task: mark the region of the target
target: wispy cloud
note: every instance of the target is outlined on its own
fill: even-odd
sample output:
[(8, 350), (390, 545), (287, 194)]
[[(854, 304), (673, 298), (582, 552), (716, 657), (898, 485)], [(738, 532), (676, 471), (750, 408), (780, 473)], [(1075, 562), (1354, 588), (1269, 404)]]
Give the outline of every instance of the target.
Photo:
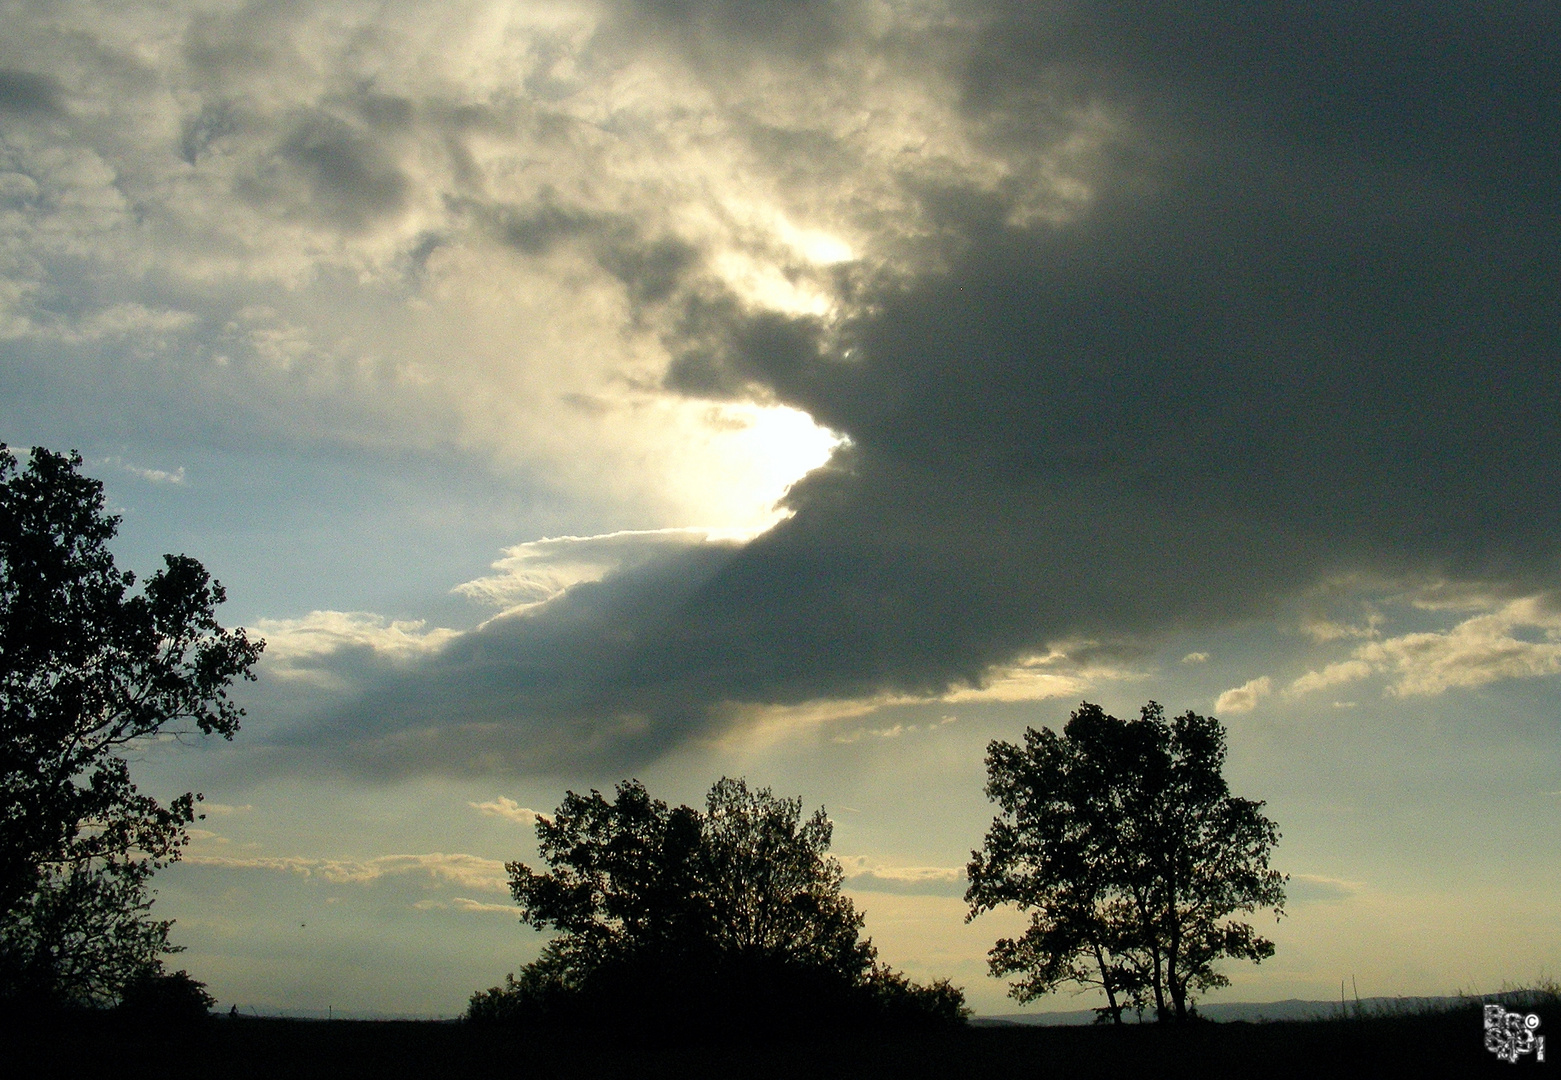
[(1383, 618), (1379, 613), (1369, 613), (1365, 623), (1353, 624), (1334, 621), (1317, 616), (1310, 617), (1302, 621), (1302, 630), (1315, 642), (1324, 643), (1342, 639), (1368, 639), (1378, 637)]
[(419, 910), (451, 910), (468, 913), (507, 915), (512, 918), (518, 918), (519, 910), (514, 904), (485, 902), (457, 896), (447, 900), (426, 899), (415, 902), (412, 906)]
[(1349, 899), (1359, 893), (1363, 886), (1361, 882), (1315, 874), (1292, 873), (1286, 887), (1287, 899), (1294, 903), (1323, 902), (1335, 902)]
[(488, 892), (505, 892), (509, 888), (503, 862), (466, 854), (431, 853), (387, 855), (365, 860), (311, 858), (291, 856), (255, 856), (249, 857), (188, 854), (180, 862), (191, 866), (224, 870), (279, 872), (305, 877), (316, 877), (334, 884), (366, 885), (384, 879), (407, 877), (420, 877), (430, 882), (449, 883)]
[[(1410, 634), (1364, 645), (1358, 652), (1358, 657), (1395, 678), (1388, 691), (1397, 697), (1437, 694), (1452, 688), (1469, 688), (1508, 678), (1529, 678), (1561, 673), (1561, 617), (1549, 596), (1536, 596), (1511, 602), (1496, 613), (1476, 616), (1461, 623), (1449, 631)], [(1517, 635), (1525, 630), (1541, 636), (1538, 641)]]
[(491, 564), (496, 573), (459, 584), (451, 591), (502, 610), (507, 614), (517, 614), (551, 600), (575, 585), (600, 581), (610, 573), (618, 573), (664, 554), (669, 548), (702, 543), (730, 543), (735, 539), (745, 539), (707, 529), (676, 528), (653, 530), (627, 531), (591, 536), (565, 536), (529, 542), (506, 549), (503, 558)]
[(105, 464), (111, 465), (152, 484), (164, 484), (182, 486), (186, 484), (185, 470), (182, 465), (171, 471), (140, 466), (117, 457), (105, 459)]
[(222, 817), (248, 814), (253, 812), (255, 808), (250, 804), (235, 805), (202, 801), (197, 808), (200, 812), (213, 816)]
[(908, 724), (898, 723), (882, 728), (859, 728), (851, 732), (839, 734), (832, 737), (833, 742), (839, 744), (848, 744), (858, 742), (864, 739), (893, 739), (909, 733), (924, 731), (933, 731), (939, 728), (956, 722), (956, 716), (943, 716), (938, 721), (921, 724)]

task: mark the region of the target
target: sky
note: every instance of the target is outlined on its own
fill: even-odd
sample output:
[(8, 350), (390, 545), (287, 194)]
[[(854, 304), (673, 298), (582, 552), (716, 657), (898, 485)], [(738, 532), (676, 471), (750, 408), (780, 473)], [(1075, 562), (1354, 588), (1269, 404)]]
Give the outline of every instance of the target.
[[(986, 744), (1064, 722), (1083, 699), (1127, 717), (1149, 700), (1220, 717), (1229, 731), (1228, 782), (1278, 822), (1290, 900), (1269, 962), (1231, 965), (1217, 1000), (1333, 999), (1346, 979), (1364, 996), (1485, 991), (1561, 968), (1561, 172), (1561, 16), (1553, 5), (1120, 3), (1062, 0), (112, 1), (27, 0), (0, 9), (0, 441), (80, 452), (122, 521), (116, 557), (144, 575), (169, 551), (194, 555), (228, 588), (221, 618), (268, 642), (234, 742), (148, 745), (134, 766), (147, 790), (207, 797), (188, 855), (155, 879), (184, 966), (226, 1009), (445, 1016), (537, 955), (543, 937), (518, 925), (502, 863), (537, 860), (532, 824), (565, 794), (639, 777), (662, 799), (693, 804), (724, 774), (827, 808), (849, 890), (883, 959), (918, 979), (953, 978), (980, 1014), (1019, 1010), (985, 969), (985, 950), (1023, 925), (1011, 910), (965, 922), (962, 871), (996, 811), (983, 795)], [(1030, 1008), (1088, 1008), (1065, 992)]]

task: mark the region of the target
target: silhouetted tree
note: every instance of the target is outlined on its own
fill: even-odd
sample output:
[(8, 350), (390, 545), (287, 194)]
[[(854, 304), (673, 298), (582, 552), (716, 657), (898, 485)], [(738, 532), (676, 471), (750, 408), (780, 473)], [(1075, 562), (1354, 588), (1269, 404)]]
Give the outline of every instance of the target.
[(801, 821), (801, 800), (776, 798), (766, 789), (751, 793), (742, 779), (721, 778), (707, 795), (698, 864), (702, 899), (708, 911), (709, 933), (714, 948), (722, 954), (777, 959), (838, 972), (854, 980), (870, 970), (874, 953), (869, 943), (858, 939), (864, 919), (841, 893), (843, 875), (838, 863), (827, 856), (833, 827), (821, 807), (806, 822)]
[(1150, 701), (1137, 720), (1119, 720), (1086, 701), (1072, 716), (1063, 733), (1026, 729), (1024, 747), (998, 741), (989, 744), (987, 793), (1002, 809), (968, 868), (967, 920), (1003, 904), (1014, 904), (1032, 916), (1022, 937), (999, 940), (989, 956), (994, 976), (1020, 975), (1009, 992), (1024, 1002), (1071, 983), (1100, 986), (1107, 999), (1102, 1015), (1120, 1023), (1123, 1009), (1154, 1005), (1158, 1019), (1184, 1020), (1196, 992), (1229, 984), (1214, 964), (1225, 957), (1261, 961), (1274, 953), (1273, 944), (1229, 916), (1268, 907), (1283, 915), (1285, 877), (1268, 866), (1280, 833), (1255, 802), (1231, 796), (1222, 774), (1226, 739), (1219, 721), (1189, 712), (1168, 722), (1160, 706)]
[(218, 626), (212, 613), (226, 595), (193, 558), (173, 556), (133, 594), (134, 574), (118, 571), (108, 547), (120, 519), (105, 513), (101, 482), (78, 473), (82, 459), (34, 448), (26, 471), (0, 443), (0, 997), (94, 1005), (113, 1003), (131, 983), (158, 975), (170, 923), (151, 919), (148, 880), (156, 869), (178, 858), (199, 796), (186, 793), (164, 806), (131, 783), (125, 752), (161, 733), (215, 733), (231, 739), (243, 713), (226, 696), (234, 678), (248, 678), (264, 644)]
[(506, 864), (524, 922), (555, 934), (538, 959), (500, 986), (474, 994), (467, 1016), (475, 1021), (610, 1012), (655, 1024), (746, 1023), (767, 1016), (778, 1025), (805, 1012), (847, 1021), (963, 1022), (963, 994), (945, 980), (921, 987), (875, 962), (875, 949), (859, 935), (864, 921), (842, 890), (840, 865), (827, 855), (833, 829), (822, 808), (803, 821), (800, 799), (778, 799), (767, 789), (751, 792), (744, 781), (723, 778), (709, 791), (704, 812), (655, 800), (637, 780), (621, 783), (610, 801), (594, 789), (587, 796), (569, 792), (553, 817), (538, 818), (536, 829), (546, 874), (516, 862)]

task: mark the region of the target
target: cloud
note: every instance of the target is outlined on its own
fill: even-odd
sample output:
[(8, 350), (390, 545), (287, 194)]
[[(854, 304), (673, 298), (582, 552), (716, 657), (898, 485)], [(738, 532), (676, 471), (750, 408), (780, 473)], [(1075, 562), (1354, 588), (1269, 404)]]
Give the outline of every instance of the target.
[(1180, 663), (1189, 665), (1207, 663), (1209, 656), (1208, 652), (1191, 652), (1182, 657)]
[[(1144, 674), (1122, 665), (1111, 663), (1113, 651), (1097, 642), (1073, 642), (1053, 644), (1045, 653), (1018, 658), (1016, 663), (990, 666), (976, 685), (959, 685), (940, 696), (940, 700), (951, 702), (984, 701), (1033, 701), (1076, 696), (1105, 681), (1142, 679)], [(1129, 653), (1133, 650), (1123, 648), (1118, 653)]]
[(1509, 601), (1495, 611), (1468, 618), (1448, 630), (1416, 632), (1369, 642), (1356, 648), (1352, 659), (1336, 662), (1297, 678), (1285, 693), (1297, 695), (1382, 674), (1392, 679), (1385, 692), (1394, 697), (1427, 696), (1458, 688), (1473, 688), (1503, 679), (1539, 677), (1561, 673), (1561, 617), (1550, 594), (1541, 594)]
[(316, 877), (334, 884), (366, 885), (387, 878), (420, 877), (432, 883), (447, 883), (489, 892), (505, 892), (509, 888), (503, 862), (460, 853), (432, 853), (428, 854), (397, 854), (362, 860), (267, 856), (241, 857), (189, 854), (183, 855), (181, 862), (190, 866), (227, 870), (249, 870), (290, 873), (303, 877)]
[(1368, 616), (1365, 626), (1340, 623), (1317, 617), (1309, 618), (1303, 621), (1302, 630), (1315, 642), (1324, 643), (1342, 639), (1357, 638), (1374, 638), (1380, 635), (1380, 626), (1383, 620), (1381, 614), (1373, 613)]
[(545, 11), (466, 0), (445, 8), (438, 27), (400, 6), (370, 16), (315, 3), (216, 12), (177, 2), (159, 10), (157, 55), (145, 53), (146, 18), (65, 2), (48, 19), (20, 15), (9, 24), (5, 52), (30, 65), (0, 74), (0, 105), (13, 118), (0, 164), (0, 238), (16, 256), (0, 265), (0, 335), (13, 342), (15, 411), (42, 405), (55, 427), (75, 419), (111, 438), (175, 432), (206, 428), (259, 446), (433, 450), (452, 446), (585, 497), (639, 505), (644, 519), (748, 528), (765, 523), (801, 461), (827, 454), (832, 438), (780, 403), (687, 401), (659, 386), (668, 359), (654, 308), (680, 289), (722, 293), (721, 268), (748, 260), (767, 289), (840, 248), (829, 231), (773, 208), (767, 194), (779, 181), (709, 174), (725, 155), (694, 145), (704, 132), (726, 145), (740, 140), (730, 118), (656, 42), (611, 42), (613, 10), (565, 3)]
[(1287, 899), (1292, 903), (1333, 902), (1349, 899), (1361, 891), (1362, 883), (1343, 879), (1312, 874), (1290, 874), (1286, 889)]
[[(452, 635), (397, 668), (359, 657), (353, 637), (341, 653), (310, 654), (307, 669), (353, 692), (329, 708), (324, 721), (300, 724), (276, 739), (285, 763), (395, 776), (430, 769), (461, 775), (553, 769), (579, 765), (616, 771), (656, 757), (675, 745), (857, 717), (884, 705), (914, 701), (1027, 701), (1076, 694), (1102, 680), (1139, 677), (1096, 643), (1066, 644), (1009, 665), (938, 669), (934, 643), (906, 641), (922, 658), (904, 657), (887, 671), (871, 650), (829, 648), (840, 634), (900, 632), (873, 619), (848, 628), (811, 624), (809, 611), (797, 607), (784, 624), (757, 617), (734, 627), (726, 621), (743, 607), (719, 592), (751, 588), (738, 577), (745, 556), (772, 533), (749, 543), (715, 542), (677, 531), (656, 537), (634, 537), (636, 565), (629, 571), (576, 582), (542, 603), (514, 608), (470, 631)], [(798, 569), (795, 587), (808, 590), (807, 573)]]
[(865, 856), (841, 856), (837, 858), (844, 872), (844, 886), (848, 891), (905, 895), (963, 896), (967, 884), (963, 868), (953, 867), (909, 867), (884, 865)]
[(1365, 678), (1373, 672), (1373, 666), (1360, 658), (1328, 664), (1320, 671), (1311, 671), (1293, 681), (1285, 690), (1287, 695), (1299, 695), (1332, 686), (1339, 685)]
[[(769, 710), (900, 697), (1076, 693), (1078, 676), (1026, 666), (1060, 642), (1098, 641), (1102, 666), (1123, 669), (1166, 636), (1272, 616), (1328, 579), (1438, 580), (1508, 598), (1556, 588), (1561, 524), (1561, 386), (1540, 358), (1556, 354), (1555, 283), (1561, 279), (1561, 183), (1550, 168), (1561, 17), (1534, 5), (1517, 14), (1326, 2), (1232, 15), (1229, 5), (933, 3), (500, 5), (464, 0), (431, 19), (416, 6), (246, 5), (222, 13), (171, 4), (152, 52), (136, 14), (73, 2), (12, 20), (0, 51), (7, 130), (0, 295), (7, 409), (109, 433), (215, 429), (233, 445), (451, 449), (565, 493), (619, 539), (520, 545), (465, 591), (501, 613), (465, 633), (340, 612), (278, 622), (269, 670), (347, 693), (291, 735), (295, 752), (371, 772), (525, 770), (642, 762)], [(1358, 625), (1316, 623), (1407, 694), (1554, 669), (1549, 646), (1495, 629), (1380, 640)], [(726, 540), (659, 531), (691, 524), (733, 529)], [(1220, 698), (1251, 707), (1258, 680)]]
[(251, 628), (265, 639), (264, 670), (283, 679), (303, 681), (329, 688), (346, 689), (352, 676), (362, 671), (407, 664), (437, 651), (458, 636), (457, 630), (427, 627), (424, 620), (394, 620), (369, 612), (314, 611), (298, 619), (258, 619)]
[(521, 806), (516, 801), (504, 796), (498, 796), (496, 800), (480, 803), (470, 801), (468, 805), (477, 810), (483, 815), (501, 817), (514, 823), (528, 827), (534, 826), (538, 819), (551, 820), (549, 815)]
[(903, 734), (908, 730), (917, 730), (915, 725), (908, 726), (901, 724), (896, 724), (890, 727), (877, 729), (870, 729), (860, 728), (850, 733), (834, 736), (832, 741), (836, 743), (847, 744), (860, 741), (865, 738), (879, 738), (883, 739), (896, 738)]
[(518, 917), (518, 908), (513, 904), (483, 902), (464, 897), (453, 897), (450, 901), (434, 900), (422, 900), (411, 905), (417, 910), (453, 910), (466, 913), (499, 914)]
[(834, 736), (831, 741), (840, 744), (850, 744), (866, 739), (888, 739), (897, 738), (904, 734), (922, 731), (934, 731), (941, 727), (956, 722), (957, 718), (953, 716), (944, 716), (938, 721), (925, 724), (904, 724), (898, 723), (885, 728), (858, 728), (853, 731)]
[(63, 112), (62, 89), (58, 81), (51, 76), (22, 70), (0, 68), (0, 112), (24, 115), (53, 114)]
[(185, 469), (182, 465), (171, 471), (142, 467), (115, 457), (107, 460), (106, 464), (111, 464), (143, 480), (156, 485), (166, 484), (182, 486), (186, 484)]
[(595, 536), (569, 536), (532, 541), (509, 548), (491, 567), (498, 573), (459, 584), (452, 591), (514, 615), (554, 598), (576, 584), (599, 581), (605, 576), (630, 570), (678, 545), (728, 541), (734, 537), (725, 537), (708, 529), (682, 528), (620, 532)]
[[(1561, 616), (1548, 597), (1533, 597), (1511, 602), (1497, 612), (1468, 619), (1447, 632), (1414, 633), (1365, 645), (1357, 652), (1363, 661), (1395, 677), (1387, 691), (1398, 697), (1438, 694), (1453, 688), (1472, 688), (1506, 678), (1528, 678), (1561, 673)], [(1543, 635), (1537, 642), (1516, 636), (1525, 629)]]
[(255, 809), (252, 804), (234, 805), (202, 801), (198, 809), (203, 813), (212, 816), (222, 817), (250, 813)]
[(1259, 700), (1271, 694), (1272, 682), (1270, 676), (1263, 676), (1251, 680), (1239, 687), (1224, 691), (1216, 701), (1215, 710), (1221, 713), (1242, 713), (1251, 711)]

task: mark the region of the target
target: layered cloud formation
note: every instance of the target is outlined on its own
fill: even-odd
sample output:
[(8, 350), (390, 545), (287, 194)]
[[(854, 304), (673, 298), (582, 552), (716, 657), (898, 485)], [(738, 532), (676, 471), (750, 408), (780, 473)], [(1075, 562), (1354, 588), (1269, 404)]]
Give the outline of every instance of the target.
[[(310, 438), (456, 444), (577, 490), (637, 500), (655, 529), (517, 552), (469, 592), (497, 610), (479, 629), (443, 636), (376, 623), (420, 644), (383, 652), (345, 623), (341, 647), (310, 654), (353, 686), (353, 699), (294, 738), (368, 771), (536, 769), (583, 761), (637, 762), (780, 705), (947, 695), (1035, 655), (1125, 656), (1169, 630), (1263, 616), (1326, 579), (1473, 583), (1503, 603), (1557, 587), (1561, 465), (1561, 198), (1551, 161), (1561, 126), (1561, 17), (1538, 5), (1501, 13), (1329, 3), (1236, 12), (1227, 4), (789, 2), (688, 4), (646, 0), (592, 5), (242, 5), (171, 17), (61, 6), (49, 20), (13, 13), (4, 59), (6, 245), (0, 324), (18, 359), (17, 387), (79, 379), (175, 414), (233, 407), (244, 425)], [(1343, 662), (1401, 674), (1409, 693), (1437, 642), (1372, 639)], [(737, 537), (772, 520), (752, 499), (820, 462), (785, 494), (786, 519), (749, 541)], [(1250, 708), (1273, 684), (1254, 679), (1227, 706)], [(1530, 650), (1515, 668), (1555, 670), (1553, 653)]]

